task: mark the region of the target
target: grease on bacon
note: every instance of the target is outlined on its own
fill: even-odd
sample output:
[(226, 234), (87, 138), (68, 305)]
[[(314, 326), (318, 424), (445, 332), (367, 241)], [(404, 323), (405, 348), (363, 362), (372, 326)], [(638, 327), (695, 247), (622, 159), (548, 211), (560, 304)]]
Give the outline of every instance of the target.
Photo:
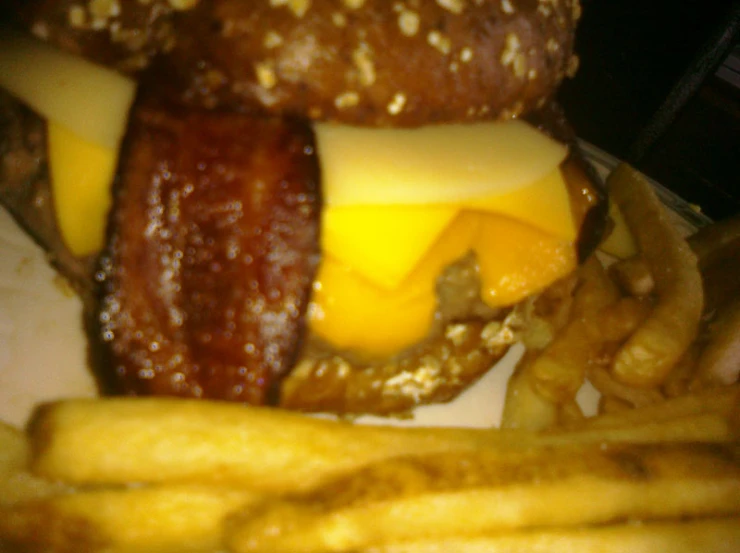
[(104, 360), (114, 391), (137, 395), (167, 395), (214, 398), (258, 404), (274, 401), (279, 381), (291, 367), (302, 335), (303, 317), (318, 260), (319, 176), (311, 129), (299, 122), (254, 116), (191, 111), (184, 112), (144, 106), (135, 111), (110, 230), (109, 244), (101, 262), (102, 295), (98, 329)]

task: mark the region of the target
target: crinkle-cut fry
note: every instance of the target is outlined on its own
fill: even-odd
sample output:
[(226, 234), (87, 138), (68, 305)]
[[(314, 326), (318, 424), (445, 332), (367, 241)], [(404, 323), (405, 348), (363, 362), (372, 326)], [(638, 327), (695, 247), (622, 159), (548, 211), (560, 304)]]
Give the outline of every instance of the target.
[(695, 338), (703, 307), (703, 288), (696, 257), (687, 243), (671, 223), (665, 209), (645, 177), (628, 165), (622, 163), (612, 174), (608, 181), (611, 198), (619, 205), (638, 244), (642, 256), (648, 265), (655, 281), (655, 292), (658, 296), (657, 303), (652, 313), (622, 347), (615, 357), (612, 370), (617, 379), (630, 386), (647, 387), (659, 385), (664, 379)]
[(531, 381), (535, 390), (546, 399), (556, 404), (562, 404), (574, 399), (578, 391), (583, 384), (589, 362), (597, 351), (597, 344), (592, 339), (592, 334), (587, 323), (582, 318), (569, 323), (554, 339), (551, 343), (531, 364)]
[(593, 526), (501, 533), (480, 536), (460, 535), (440, 539), (403, 542), (368, 548), (357, 553), (574, 553), (657, 553), (661, 552), (680, 553), (735, 553), (740, 550), (740, 517), (728, 517), (693, 520), (638, 523), (627, 523), (603, 526)]
[(740, 514), (740, 466), (734, 445), (691, 444), (607, 446), (594, 444), (590, 447), (563, 447), (521, 452), (504, 458), (481, 452), (390, 459), (328, 484), (308, 495), (274, 502), (236, 521), (228, 544), (238, 553), (257, 551), (264, 553), (307, 553), (354, 551), (385, 544), (418, 539), (434, 539), (526, 528), (562, 527), (615, 522), (629, 518), (643, 520)]
[(533, 385), (533, 378), (531, 373), (532, 363), (538, 354), (533, 351), (527, 351), (518, 364), (507, 384), (505, 400), (500, 427), (506, 429), (515, 429), (531, 431), (537, 431), (553, 427), (557, 421), (557, 405), (536, 391)]
[(595, 327), (602, 342), (610, 342), (619, 343), (629, 337), (649, 315), (652, 307), (646, 302), (633, 297), (625, 297), (606, 307), (596, 316)]
[(533, 359), (528, 369), (531, 375), (532, 384), (536, 391), (552, 402), (560, 404), (573, 400), (584, 381), (587, 368), (590, 362), (600, 349), (604, 341), (599, 328), (598, 320), (604, 310), (616, 302), (619, 297), (618, 289), (609, 278), (599, 261), (592, 255), (578, 271), (578, 283), (576, 287), (569, 321), (538, 356)]
[(200, 486), (174, 485), (149, 487), (87, 490), (54, 496), (19, 504), (11, 508), (0, 509), (0, 541), (44, 553), (63, 553), (124, 551), (154, 553), (181, 553), (185, 551), (215, 551), (223, 548), (223, 525), (228, 515), (249, 508), (261, 500), (262, 496), (243, 490)]
[[(530, 370), (532, 374), (531, 381), (538, 392), (551, 401), (560, 404), (572, 401), (583, 383), (585, 376), (591, 365), (601, 354), (606, 354), (612, 343), (619, 343), (628, 337), (642, 322), (649, 314), (650, 308), (647, 304), (631, 297), (624, 297), (609, 305), (604, 305), (601, 310), (572, 321), (555, 337), (550, 345), (531, 364)], [(642, 397), (646, 395), (642, 390), (630, 391), (630, 397)]]
[(625, 401), (635, 407), (639, 407), (663, 401), (664, 397), (659, 389), (655, 388), (649, 389), (637, 388), (624, 384), (613, 377), (603, 366), (591, 365), (588, 372), (588, 379), (599, 392), (604, 396), (612, 396)]

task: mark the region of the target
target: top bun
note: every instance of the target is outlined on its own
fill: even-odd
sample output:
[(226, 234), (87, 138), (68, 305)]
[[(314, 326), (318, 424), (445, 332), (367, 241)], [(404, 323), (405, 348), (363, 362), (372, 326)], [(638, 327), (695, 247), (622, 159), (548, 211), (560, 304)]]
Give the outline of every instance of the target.
[(158, 55), (156, 78), (184, 103), (231, 109), (248, 109), (256, 104), (268, 112), (368, 126), (404, 126), (515, 117), (541, 106), (577, 64), (572, 52), (574, 27), (580, 14), (580, 0), (154, 0), (116, 3), (119, 7), (100, 16), (99, 2), (72, 0), (43, 0), (33, 17), (50, 41), (121, 69), (143, 69)]
[(210, 24), (216, 32), (210, 41), (192, 44), (206, 55), (209, 70), (221, 73), (226, 90), (212, 90), (223, 99), (225, 95), (233, 102), (254, 98), (269, 112), (297, 114), (312, 119), (375, 126), (414, 126), (437, 122), (451, 122), (514, 117), (540, 106), (554, 91), (573, 66), (573, 31), (581, 9), (578, 0), (376, 0), (265, 0), (257, 2), (224, 0), (214, 3)]

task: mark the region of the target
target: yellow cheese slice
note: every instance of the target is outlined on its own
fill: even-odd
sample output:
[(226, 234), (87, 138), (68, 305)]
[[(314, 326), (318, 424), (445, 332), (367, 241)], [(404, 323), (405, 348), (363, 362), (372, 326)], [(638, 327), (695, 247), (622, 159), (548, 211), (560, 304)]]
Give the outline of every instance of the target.
[(110, 190), (116, 167), (119, 145), (127, 127), (128, 114), (135, 95), (136, 84), (133, 80), (32, 38), (0, 28), (0, 85), (47, 119), (50, 169), (56, 214), (61, 233), (70, 250), (77, 255), (91, 254), (103, 246), (105, 231), (105, 223), (110, 205)]
[(383, 289), (331, 256), (324, 255), (314, 284), (314, 288), (308, 312), (308, 323), (312, 332), (337, 348), (361, 352), (369, 356), (388, 356), (417, 343), (429, 332), (436, 307), (435, 285), (437, 277), (445, 267), (460, 257), (463, 250), (471, 244), (478, 231), (479, 219), (475, 214), (456, 217), (434, 244), (430, 251), (401, 285), (393, 290)]
[(89, 62), (77, 56), (58, 50), (43, 42), (11, 31), (0, 29), (0, 86), (16, 96), (42, 116), (58, 122), (85, 140), (110, 148), (117, 148), (126, 128), (129, 109), (134, 98), (136, 85), (134, 81), (113, 71)]
[(501, 215), (527, 224), (553, 236), (568, 240), (575, 240), (577, 233), (571, 210), (570, 199), (564, 178), (560, 170), (556, 168), (542, 178), (521, 189), (497, 196), (468, 201), (464, 204), (466, 208), (479, 210)]
[(94, 253), (103, 247), (107, 217), (111, 202), (111, 184), (116, 169), (117, 151), (86, 140), (62, 125), (50, 120), (48, 127), (48, 150), (53, 198), (58, 225), (65, 243), (75, 255), (83, 256)]
[(470, 251), (475, 251), (478, 260), (482, 299), (492, 307), (510, 305), (540, 290), (574, 269), (577, 257), (572, 242), (551, 236), (526, 224), (503, 217), (482, 212), (464, 210), (456, 216), (404, 281), (394, 289), (384, 289), (332, 256), (324, 256), (316, 280), (309, 310), (308, 323), (312, 332), (337, 348), (360, 352), (371, 357), (392, 355), (421, 341), (430, 331), (436, 306), (435, 286), (437, 277), (444, 268)]
[(370, 129), (328, 124), (315, 125), (316, 140), (321, 165), (324, 200), (328, 206), (368, 205), (459, 204), (471, 199), (487, 198), (521, 189), (544, 177), (560, 164), (567, 154), (567, 148), (522, 121), (479, 123), (472, 125), (438, 125), (412, 129)]
[(336, 348), (350, 350), (373, 357), (390, 355), (415, 343), (428, 333), (436, 306), (433, 289), (429, 289), (430, 281), (422, 282), (426, 290), (421, 290), (422, 281), (417, 282), (418, 286), (388, 290), (379, 288), (345, 265), (328, 256), (324, 256), (314, 283), (314, 290), (308, 312), (308, 324), (313, 334), (322, 338)]
[(473, 244), (473, 249), (478, 255), (479, 272), (481, 280), (481, 297), (490, 307), (512, 305), (541, 290), (556, 280), (568, 274), (576, 267), (577, 261), (575, 249), (572, 242), (550, 235), (523, 223), (503, 217), (482, 216), (478, 234)]
[(458, 204), (438, 205), (372, 206), (325, 206), (322, 224), (322, 250), (356, 271), (365, 278), (379, 286), (391, 289), (399, 285), (411, 272), (452, 219), (462, 210), (470, 208), (519, 220), (565, 241), (573, 241), (576, 236), (566, 185), (559, 169), (555, 168), (549, 174), (526, 187), (491, 197), (467, 200)]
[(322, 214), (322, 250), (375, 284), (390, 289), (395, 288), (417, 264), (459, 211), (456, 206), (357, 206), (327, 207)]

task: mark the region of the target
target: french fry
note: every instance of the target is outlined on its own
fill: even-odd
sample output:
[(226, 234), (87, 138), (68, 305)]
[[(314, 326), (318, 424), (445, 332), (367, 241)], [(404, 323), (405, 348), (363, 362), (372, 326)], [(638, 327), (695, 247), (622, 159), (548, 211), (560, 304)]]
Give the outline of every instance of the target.
[(664, 397), (659, 389), (652, 389), (636, 388), (623, 383), (619, 381), (608, 372), (603, 366), (593, 365), (589, 367), (588, 378), (593, 385), (603, 396), (612, 397), (625, 401), (635, 407), (639, 407), (663, 401)]
[(560, 427), (567, 428), (582, 424), (587, 419), (580, 406), (580, 405), (574, 400), (559, 406), (558, 417), (558, 422)]
[(648, 304), (633, 297), (624, 297), (607, 307), (595, 317), (595, 325), (602, 342), (609, 342), (620, 343), (629, 337), (649, 315), (651, 309)]
[(671, 223), (663, 206), (645, 177), (626, 164), (621, 164), (611, 175), (608, 181), (611, 197), (621, 209), (655, 281), (655, 291), (658, 297), (656, 308), (618, 352), (614, 360), (613, 374), (620, 382), (636, 387), (649, 387), (659, 385), (688, 348), (695, 337), (702, 311), (703, 299), (701, 276), (698, 269), (696, 256)]
[(641, 257), (637, 256), (622, 260), (616, 263), (609, 268), (609, 272), (619, 284), (621, 288), (631, 295), (637, 297), (646, 296), (652, 292), (655, 285), (653, 277), (645, 261)]
[(507, 384), (504, 406), (501, 419), (500, 427), (506, 429), (514, 429), (536, 431), (551, 428), (557, 421), (558, 412), (556, 404), (543, 396), (534, 389), (531, 369), (533, 360), (536, 359), (537, 353), (532, 351), (527, 351), (519, 363)]
[(593, 339), (593, 334), (587, 322), (582, 319), (578, 319), (570, 322), (545, 350), (533, 361), (529, 369), (534, 389), (546, 399), (556, 404), (561, 404), (573, 400), (584, 381), (589, 362), (595, 354), (599, 344)]
[(670, 371), (661, 387), (661, 392), (668, 398), (673, 398), (681, 396), (689, 392), (691, 383), (694, 378), (696, 363), (701, 350), (699, 340), (695, 340), (689, 348)]
[(603, 339), (598, 329), (597, 320), (603, 310), (618, 300), (619, 295), (615, 286), (609, 279), (599, 261), (593, 256), (579, 269), (579, 281), (576, 290), (569, 320), (552, 341), (532, 362), (528, 369), (535, 390), (548, 400), (560, 404), (572, 401), (583, 383), (589, 362), (598, 352), (602, 345)]
[(253, 408), (223, 403), (164, 398), (152, 399), (118, 398), (95, 400), (71, 400), (48, 405), (39, 412), (30, 431), (35, 453), (31, 462), (32, 471), (42, 476), (75, 484), (179, 483), (225, 484), (268, 493), (295, 492), (314, 488), (328, 479), (352, 472), (372, 463), (396, 456), (456, 451), (486, 450), (504, 456), (513, 450), (557, 444), (620, 441), (692, 440), (725, 441), (734, 437), (724, 416), (717, 415), (703, 427), (682, 422), (655, 427), (637, 424), (628, 430), (538, 433), (454, 428), (402, 428), (366, 426), (316, 419), (277, 410)]
[(32, 466), (36, 474), (73, 483), (184, 482), (240, 485), (256, 490), (277, 493), (311, 488), (329, 477), (350, 472), (375, 461), (403, 454), (476, 449), (497, 442), (494, 433), (469, 429), (409, 429), (353, 425), (349, 423), (315, 419), (281, 410), (205, 401), (159, 398), (113, 398), (97, 400), (75, 400), (46, 405), (37, 414), (29, 432), (35, 453)]
[(705, 391), (686, 395), (647, 405), (643, 407), (617, 413), (602, 415), (585, 420), (583, 425), (594, 428), (623, 427), (630, 427), (651, 422), (667, 422), (698, 415), (715, 414), (727, 419), (732, 416), (734, 406), (740, 403), (740, 384), (730, 387)]
[(464, 535), (441, 539), (390, 544), (366, 549), (362, 553), (571, 553), (656, 553), (660, 552), (681, 553), (734, 553), (740, 550), (740, 517), (701, 520), (610, 525), (606, 526), (540, 530), (480, 536)]
[(223, 488), (181, 485), (144, 488), (90, 490), (69, 494), (58, 495), (24, 503), (0, 511), (0, 543), (22, 544), (28, 549), (44, 553), (111, 552), (127, 551), (141, 553), (182, 553), (186, 551), (215, 551), (223, 547), (223, 522), (230, 513), (248, 508), (261, 500), (261, 496), (252, 492)]
[(35, 477), (28, 472), (29, 446), (26, 435), (19, 430), (9, 425), (0, 422), (0, 508), (18, 503), (59, 493), (69, 491), (69, 487), (61, 483), (51, 482)]
[(738, 438), (737, 425), (735, 417), (726, 417), (716, 413), (707, 413), (673, 418), (668, 420), (646, 421), (630, 425), (600, 426), (591, 426), (587, 424), (581, 428), (572, 428), (567, 431), (555, 431), (539, 437), (539, 443), (555, 445), (598, 443), (628, 443), (632, 444), (674, 442), (691, 442), (717, 443), (730, 442)]
[(294, 553), (353, 551), (402, 541), (472, 535), (506, 530), (608, 523), (629, 518), (643, 520), (740, 514), (740, 465), (736, 446), (673, 445), (555, 448), (516, 453), (503, 458), (482, 452), (390, 459), (328, 484), (310, 495), (278, 501), (235, 521), (228, 543), (238, 553), (257, 551), (268, 553), (290, 551)]
[(26, 469), (29, 453), (29, 449), (26, 436), (23, 432), (11, 426), (0, 421), (0, 477), (15, 472)]
[(598, 412), (600, 416), (619, 413), (633, 409), (633, 406), (627, 402), (613, 396), (600, 395), (598, 407)]
[(608, 276), (604, 268), (597, 258), (592, 255), (578, 270), (579, 278), (574, 298), (570, 319), (593, 316), (606, 306), (611, 304), (619, 298), (619, 292), (615, 284)]

